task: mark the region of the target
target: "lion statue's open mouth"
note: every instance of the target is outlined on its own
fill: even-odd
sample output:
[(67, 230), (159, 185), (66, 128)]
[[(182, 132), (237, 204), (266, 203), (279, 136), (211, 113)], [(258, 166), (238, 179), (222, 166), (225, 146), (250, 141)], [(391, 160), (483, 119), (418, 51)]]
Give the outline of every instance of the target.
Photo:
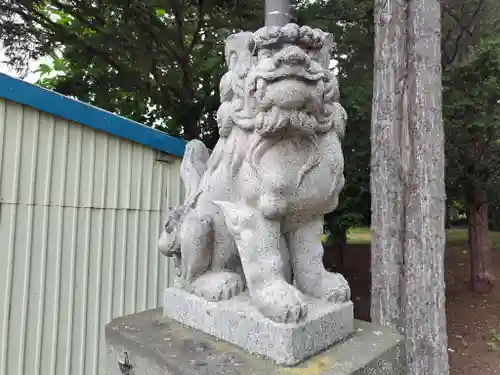
[(230, 39), (226, 47), (226, 56), (230, 69), (221, 82), (221, 93), (223, 93), (223, 102), (217, 114), (220, 136), (227, 137), (234, 126), (249, 132), (254, 131), (264, 137), (286, 133), (292, 136), (299, 135), (311, 136), (325, 134), (333, 130), (341, 137), (343, 136), (346, 113), (339, 103), (339, 93), (337, 80), (329, 68), (331, 46), (333, 42), (332, 36), (306, 26), (300, 27), (292, 23), (281, 28), (262, 28), (253, 33), (242, 33), (239, 38)]
[(333, 101), (335, 86), (330, 71), (309, 55), (307, 51), (300, 47), (292, 44), (273, 54), (271, 49), (264, 48), (258, 52), (257, 63), (249, 72), (246, 85), (249, 105), (253, 110), (256, 120), (256, 130), (263, 135), (285, 131), (294, 131), (308, 134), (317, 133), (323, 133), (331, 130), (331, 115), (325, 102), (329, 100)]

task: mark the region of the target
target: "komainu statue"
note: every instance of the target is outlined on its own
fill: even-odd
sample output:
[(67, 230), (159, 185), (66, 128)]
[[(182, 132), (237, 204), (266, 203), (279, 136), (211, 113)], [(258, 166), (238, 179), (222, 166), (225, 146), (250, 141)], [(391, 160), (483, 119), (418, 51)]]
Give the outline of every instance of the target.
[(211, 153), (197, 139), (188, 143), (181, 167), (181, 176), (186, 188), (185, 203), (169, 214), (158, 246), (165, 255), (175, 257), (177, 269), (177, 286), (209, 301), (228, 300), (247, 290), (253, 304), (265, 316), (277, 323), (295, 323), (307, 315), (307, 299), (322, 299), (336, 304), (350, 300), (350, 288), (342, 275), (325, 271), (322, 261), (323, 249), (321, 242), (323, 215), (337, 208), (339, 194), (344, 185), (343, 158), (340, 141), (344, 133), (347, 116), (339, 101), (339, 84), (329, 68), (333, 36), (320, 30), (289, 24), (283, 27), (265, 27), (253, 33), (243, 32), (231, 36), (226, 43), (225, 55), (228, 71), (220, 82), (221, 103), (218, 113), (220, 139)]

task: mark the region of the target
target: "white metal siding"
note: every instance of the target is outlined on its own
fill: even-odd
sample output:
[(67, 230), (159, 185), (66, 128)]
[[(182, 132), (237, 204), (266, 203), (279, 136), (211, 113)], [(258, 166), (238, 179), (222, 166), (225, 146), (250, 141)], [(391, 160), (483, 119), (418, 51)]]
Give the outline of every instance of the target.
[(181, 199), (182, 192), (179, 174), (180, 160), (169, 163), (156, 161), (155, 150), (32, 109), (0, 98), (0, 375), (99, 375), (105, 372), (104, 325), (115, 317), (158, 306), (162, 299), (162, 291), (169, 281), (171, 264), (159, 255), (156, 244), (166, 208), (177, 205)]

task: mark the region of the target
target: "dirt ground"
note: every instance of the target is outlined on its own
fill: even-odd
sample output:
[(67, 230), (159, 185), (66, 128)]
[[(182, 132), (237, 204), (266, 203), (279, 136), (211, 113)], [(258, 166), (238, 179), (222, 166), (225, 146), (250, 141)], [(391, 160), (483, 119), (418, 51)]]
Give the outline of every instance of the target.
[[(495, 329), (500, 335), (500, 281), (498, 281), (493, 292), (488, 295), (480, 295), (470, 292), (469, 285), (469, 260), (465, 245), (456, 244), (448, 247), (445, 260), (447, 289), (447, 318), (451, 375), (464, 375), (468, 374), (481, 375), (500, 374), (500, 351), (490, 349), (488, 342), (494, 342), (491, 331)], [(328, 250), (325, 254), (324, 262), (326, 267), (332, 270), (341, 271), (349, 281), (352, 289), (352, 298), (355, 304), (355, 314), (357, 319), (369, 320), (370, 302), (370, 260), (369, 245), (349, 245), (345, 252), (343, 272), (340, 268), (339, 255), (337, 251)], [(495, 268), (498, 278), (500, 278), (500, 252), (496, 251), (494, 255)], [(496, 341), (499, 347), (500, 342)]]

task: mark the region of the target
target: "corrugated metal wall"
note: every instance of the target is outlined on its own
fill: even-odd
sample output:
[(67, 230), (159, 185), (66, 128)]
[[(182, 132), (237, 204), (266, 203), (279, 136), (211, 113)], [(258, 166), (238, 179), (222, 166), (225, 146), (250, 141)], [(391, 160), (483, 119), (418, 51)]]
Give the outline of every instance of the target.
[(0, 375), (96, 375), (104, 373), (104, 325), (115, 317), (161, 305), (163, 291), (169, 277), (171, 265), (158, 253), (156, 244), (166, 207), (180, 203), (182, 193), (179, 171), (180, 159), (171, 163), (156, 161), (155, 150), (13, 103), (0, 98)]

